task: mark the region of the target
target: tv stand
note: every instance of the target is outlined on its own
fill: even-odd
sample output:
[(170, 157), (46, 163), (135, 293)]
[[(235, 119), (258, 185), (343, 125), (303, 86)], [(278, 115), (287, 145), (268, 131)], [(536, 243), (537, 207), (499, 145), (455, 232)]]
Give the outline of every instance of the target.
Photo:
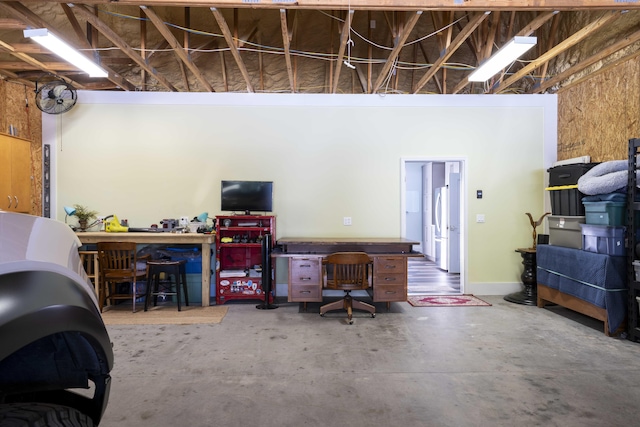
[(231, 300), (258, 300), (269, 304), (273, 302), (273, 292), (265, 293), (262, 281), (262, 242), (267, 234), (273, 239), (275, 235), (275, 216), (249, 215), (237, 214), (233, 215), (216, 215), (216, 257), (217, 261), (216, 276), (216, 304), (220, 305)]

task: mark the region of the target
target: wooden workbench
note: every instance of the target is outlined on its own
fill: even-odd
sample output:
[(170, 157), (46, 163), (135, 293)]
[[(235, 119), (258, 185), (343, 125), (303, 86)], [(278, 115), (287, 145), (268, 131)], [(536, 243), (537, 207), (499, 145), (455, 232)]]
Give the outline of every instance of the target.
[(191, 233), (149, 232), (78, 232), (76, 233), (82, 244), (94, 244), (105, 241), (134, 242), (138, 244), (201, 244), (202, 266), (202, 306), (206, 306), (210, 305), (211, 252), (211, 244), (215, 244), (215, 234)]

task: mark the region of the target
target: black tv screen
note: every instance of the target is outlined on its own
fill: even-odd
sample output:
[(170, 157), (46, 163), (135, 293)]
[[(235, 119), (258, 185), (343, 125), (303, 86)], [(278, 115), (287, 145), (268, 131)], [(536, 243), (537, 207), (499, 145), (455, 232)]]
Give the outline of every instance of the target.
[(268, 212), (272, 212), (273, 186), (273, 182), (267, 181), (239, 181), (223, 180), (221, 183), (221, 211), (241, 211), (246, 214), (250, 214), (251, 211)]

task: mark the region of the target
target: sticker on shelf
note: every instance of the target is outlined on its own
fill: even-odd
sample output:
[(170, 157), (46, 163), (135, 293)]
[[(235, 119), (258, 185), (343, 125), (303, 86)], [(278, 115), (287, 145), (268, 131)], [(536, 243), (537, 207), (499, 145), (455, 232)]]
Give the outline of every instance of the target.
[(220, 285), (223, 286), (229, 286), (230, 284), (231, 283), (227, 280), (222, 280), (221, 282), (220, 280)]

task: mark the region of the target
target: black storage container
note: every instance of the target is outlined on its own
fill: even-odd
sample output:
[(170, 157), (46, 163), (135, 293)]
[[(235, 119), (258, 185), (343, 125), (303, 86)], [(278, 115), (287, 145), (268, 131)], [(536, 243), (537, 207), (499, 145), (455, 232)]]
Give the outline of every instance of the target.
[(559, 186), (549, 187), (545, 190), (549, 191), (551, 204), (552, 215), (569, 216), (585, 216), (585, 208), (582, 202), (584, 194), (578, 191), (577, 185), (573, 185), (569, 186)]
[(599, 163), (577, 163), (575, 164), (564, 165), (553, 167), (548, 169), (549, 175), (549, 186), (558, 186), (573, 185), (577, 184), (579, 178)]

